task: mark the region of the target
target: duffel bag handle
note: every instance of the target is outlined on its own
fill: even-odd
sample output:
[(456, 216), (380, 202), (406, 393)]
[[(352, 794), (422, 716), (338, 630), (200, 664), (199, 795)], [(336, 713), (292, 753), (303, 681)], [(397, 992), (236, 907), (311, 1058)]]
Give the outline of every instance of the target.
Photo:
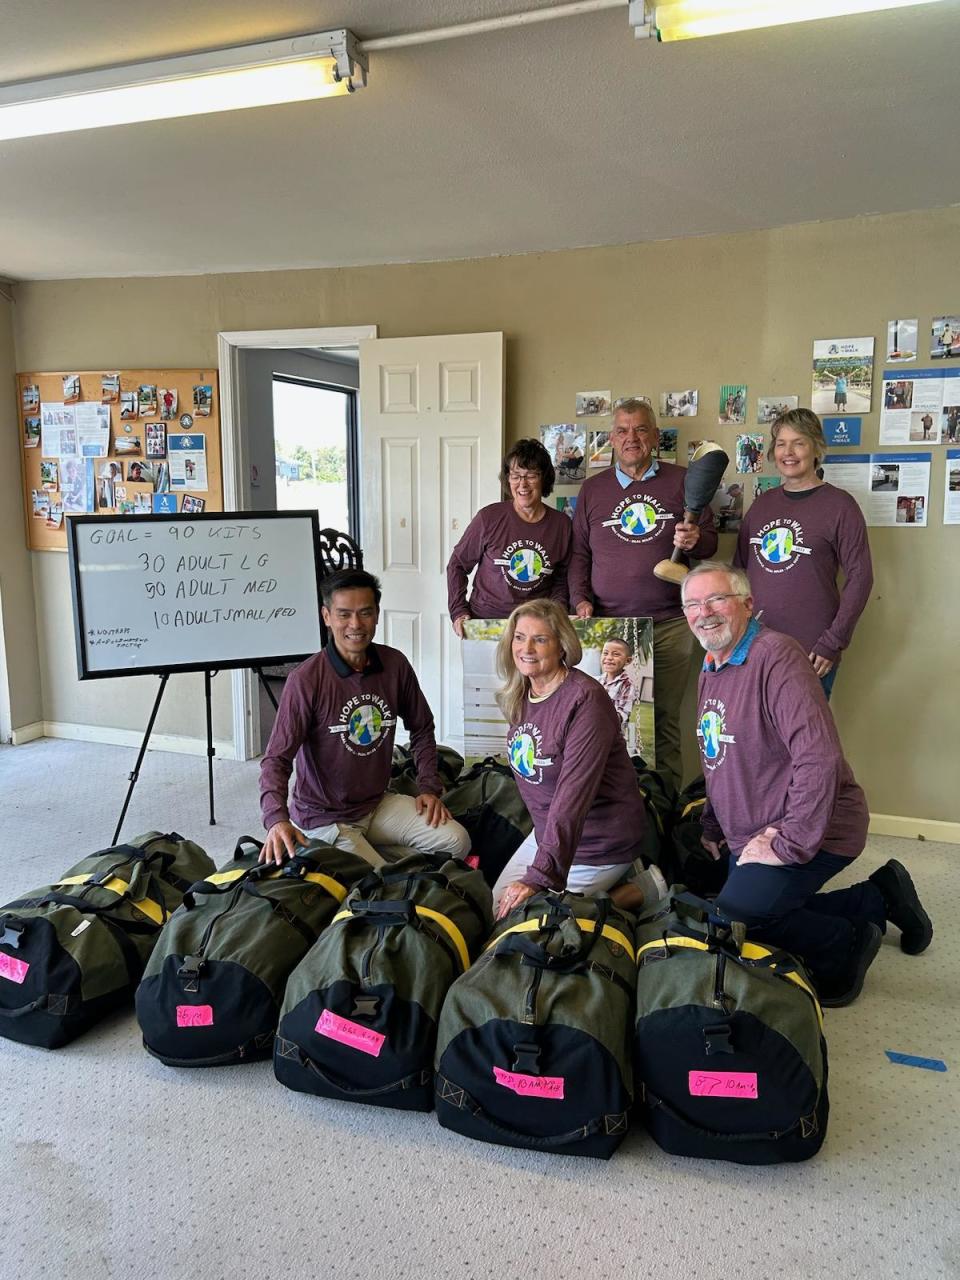
[(325, 1073), (310, 1057), (300, 1052), (299, 1056), (300, 1064), (306, 1068), (326, 1085), (354, 1098), (371, 1098), (424, 1084), (430, 1080), (430, 1071), (422, 1069), (411, 1075), (381, 1086), (362, 1088), (349, 1085), (338, 1080)]
[(42, 996), (29, 1003), (15, 1008), (4, 1008), (0, 1007), (0, 1017), (12, 1020), (30, 1014), (43, 1006), (46, 997)]
[(243, 846), (252, 846), (254, 850), (258, 853), (263, 850), (263, 843), (250, 836), (243, 836), (238, 839), (231, 860), (236, 861), (240, 860), (246, 856)]
[(342, 919), (348, 914), (357, 919), (366, 919), (383, 925), (394, 924), (413, 924), (417, 921), (416, 905), (412, 899), (384, 900), (359, 898), (345, 904), (344, 911), (340, 913)]
[[(557, 895), (547, 891), (534, 896), (522, 907), (527, 919), (532, 918), (534, 912), (543, 908), (544, 914), (538, 923), (538, 932), (549, 934), (547, 941), (538, 941), (525, 932), (504, 933), (502, 947), (498, 945), (501, 939), (496, 939), (493, 945), (497, 954), (519, 953), (538, 966), (561, 972), (583, 967), (593, 947), (595, 938), (601, 935), (609, 914), (611, 902), (605, 895), (595, 898), (596, 915), (594, 932), (580, 929), (574, 908)], [(575, 931), (577, 938), (577, 944), (564, 954), (558, 955), (549, 949), (549, 942), (559, 934), (563, 934), (565, 925), (567, 938)]]
[[(495, 1120), (468, 1092), (438, 1074), (438, 1084), (448, 1085), (462, 1101), (459, 1109), (468, 1110), (471, 1114), (495, 1132), (509, 1138), (512, 1142), (533, 1148), (548, 1149), (568, 1145), (579, 1140), (607, 1132), (604, 1116), (597, 1117), (586, 1124), (563, 1134), (544, 1136), (530, 1135), (514, 1129)], [(438, 1098), (442, 1101), (452, 1101), (441, 1093)]]

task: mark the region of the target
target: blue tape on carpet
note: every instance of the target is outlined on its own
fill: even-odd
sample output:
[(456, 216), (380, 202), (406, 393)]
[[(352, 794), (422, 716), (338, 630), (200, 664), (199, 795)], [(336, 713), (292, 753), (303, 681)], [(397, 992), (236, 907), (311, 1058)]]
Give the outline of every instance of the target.
[(938, 1059), (922, 1057), (886, 1050), (886, 1055), (891, 1062), (895, 1064), (921, 1068), (941, 1072), (947, 1072), (946, 1062)]

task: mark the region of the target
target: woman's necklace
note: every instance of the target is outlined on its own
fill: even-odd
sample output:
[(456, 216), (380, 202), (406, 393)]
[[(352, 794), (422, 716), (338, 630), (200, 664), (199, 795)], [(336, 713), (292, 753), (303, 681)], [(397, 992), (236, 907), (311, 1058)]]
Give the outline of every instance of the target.
[(566, 667), (562, 666), (558, 674), (546, 689), (539, 694), (533, 694), (532, 685), (528, 696), (531, 702), (538, 703), (543, 701), (550, 697), (560, 686), (565, 680), (569, 673)]

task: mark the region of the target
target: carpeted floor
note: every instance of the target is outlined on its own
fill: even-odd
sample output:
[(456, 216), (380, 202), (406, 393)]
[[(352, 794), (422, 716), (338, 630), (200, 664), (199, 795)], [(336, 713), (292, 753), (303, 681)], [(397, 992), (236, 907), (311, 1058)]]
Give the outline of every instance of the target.
[[(960, 898), (960, 847), (875, 837), (851, 881), (895, 854), (909, 867), (935, 920), (936, 939), (924, 957), (905, 957), (892, 930), (854, 1007), (825, 1013), (830, 1057), (831, 1120), (822, 1154), (806, 1165), (755, 1169), (668, 1157), (636, 1130), (609, 1163), (544, 1156), (474, 1143), (441, 1130), (433, 1117), (329, 1102), (292, 1093), (275, 1083), (270, 1063), (200, 1071), (167, 1069), (143, 1052), (132, 1013), (117, 1016), (68, 1047), (50, 1053), (0, 1040), (0, 1280), (115, 1280), (332, 1277), (336, 1280), (487, 1280), (566, 1280), (582, 1276), (732, 1280), (960, 1277), (960, 1014), (960, 949), (949, 928), (949, 904)], [(79, 856), (109, 844), (136, 753), (127, 749), (47, 740), (0, 751), (0, 903), (52, 879)], [(258, 833), (257, 763), (216, 762), (217, 827), (208, 826), (205, 759), (150, 752), (122, 834), (176, 828), (223, 861), (241, 833)], [(892, 1065), (886, 1049), (947, 1061), (947, 1073)]]

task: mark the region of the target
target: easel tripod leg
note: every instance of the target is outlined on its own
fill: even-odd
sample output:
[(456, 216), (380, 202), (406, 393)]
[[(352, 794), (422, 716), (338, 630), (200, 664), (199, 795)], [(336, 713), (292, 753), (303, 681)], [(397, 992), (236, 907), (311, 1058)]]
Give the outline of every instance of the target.
[(211, 690), (212, 673), (207, 669), (204, 674), (205, 701), (206, 709), (207, 747), (208, 770), (209, 804), (210, 812), (209, 825), (217, 825), (214, 813), (214, 795), (213, 762), (215, 751), (213, 744), (212, 723)]
[(129, 785), (125, 800), (121, 811), (111, 843), (117, 845), (123, 823), (147, 748), (149, 741), (169, 675), (165, 672), (160, 678), (160, 684), (135, 765), (133, 771), (128, 775)]

